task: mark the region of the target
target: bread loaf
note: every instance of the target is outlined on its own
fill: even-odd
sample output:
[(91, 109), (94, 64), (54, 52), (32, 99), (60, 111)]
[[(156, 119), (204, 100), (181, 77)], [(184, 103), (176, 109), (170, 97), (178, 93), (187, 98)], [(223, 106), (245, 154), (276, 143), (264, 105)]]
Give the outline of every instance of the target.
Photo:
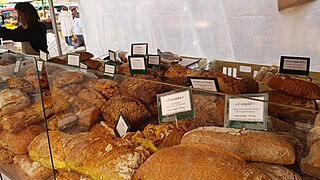
[(78, 83), (82, 82), (84, 79), (84, 75), (80, 73), (71, 71), (64, 70), (66, 71), (59, 71), (55, 72), (52, 76), (52, 85), (57, 87), (61, 87), (67, 85)]
[(12, 89), (16, 88), (21, 89), (19, 90), (26, 93), (30, 93), (34, 91), (34, 87), (33, 87), (32, 83), (24, 79), (16, 77), (13, 77), (6, 79), (5, 83), (10, 87), (8, 88), (12, 88)]
[(187, 132), (183, 137), (181, 143), (200, 142), (210, 144), (220, 147), (233, 152), (242, 156), (245, 160), (252, 161), (269, 163), (280, 164), (293, 164), (295, 160), (295, 151), (292, 145), (283, 137), (271, 132), (257, 131), (226, 128), (212, 127), (203, 127)]
[(137, 130), (143, 122), (147, 120), (151, 115), (148, 109), (138, 100), (137, 99), (122, 95), (117, 95), (112, 97), (112, 98), (102, 105), (101, 111), (105, 121), (111, 128), (114, 128), (121, 112), (122, 112), (124, 116), (128, 121), (130, 125), (131, 130)]
[(121, 93), (129, 96), (139, 100), (146, 104), (157, 101), (156, 100), (156, 95), (162, 93), (163, 91), (163, 85), (159, 83), (155, 83), (161, 81), (161, 79), (150, 75), (146, 75), (138, 74), (140, 75), (136, 75), (132, 76), (135, 78), (128, 78), (123, 81), (120, 86), (120, 91)]
[(82, 63), (86, 65), (87, 65), (87, 67), (88, 69), (99, 70), (100, 67), (103, 67), (103, 63), (100, 61), (89, 59), (85, 59), (87, 60), (83, 60)]
[(106, 99), (98, 92), (92, 89), (83, 89), (78, 93), (78, 97), (79, 97), (84, 100), (88, 102), (86, 103), (90, 103), (94, 105), (99, 108), (101, 108), (102, 104), (105, 103)]
[(58, 170), (56, 177), (56, 180), (94, 180), (94, 179), (87, 175), (82, 174), (74, 171), (70, 171)]
[(29, 107), (30, 103), (30, 99), (29, 98), (26, 94), (22, 92), (18, 89), (4, 89), (0, 90), (0, 116), (12, 114), (28, 107)]
[(4, 131), (0, 134), (0, 145), (6, 148), (15, 154), (24, 154), (28, 152), (27, 148), (28, 146), (35, 137), (44, 131), (44, 129), (39, 126), (35, 125), (32, 125), (22, 130), (15, 134)]
[(241, 157), (230, 152), (217, 147), (199, 143), (194, 143), (190, 144), (182, 144), (171, 147), (163, 148), (154, 153), (146, 162), (142, 164), (135, 174), (133, 180), (145, 180), (182, 179), (193, 179), (210, 180), (215, 179), (219, 180), (240, 179), (268, 179), (268, 177), (256, 169), (248, 165)]
[(290, 77), (289, 75), (276, 75), (269, 79), (267, 83), (269, 87), (273, 89), (289, 95), (296, 96), (303, 98), (312, 99), (320, 99), (320, 87), (310, 82)]
[(1, 147), (0, 148), (0, 163), (5, 164), (9, 164), (13, 162), (13, 159), (15, 155), (9, 150), (5, 148)]
[[(53, 155), (54, 167), (57, 169), (76, 171), (90, 176), (95, 179), (130, 179), (136, 169), (148, 158), (149, 154), (143, 147), (135, 147), (128, 141), (108, 134), (96, 133), (97, 131), (81, 133), (73, 135), (67, 134), (57, 131), (49, 132), (52, 151)], [(51, 165), (49, 150), (47, 147), (47, 138), (45, 133), (42, 133), (34, 139), (34, 141), (28, 146), (30, 157), (34, 160), (39, 162), (48, 167), (52, 166)]]
[(75, 54), (79, 54), (80, 56), (80, 61), (87, 60), (93, 58), (94, 56), (92, 53), (84, 51), (78, 51), (80, 52), (75, 52)]
[(119, 94), (119, 90), (117, 82), (112, 80), (106, 79), (99, 79), (95, 81), (93, 85), (93, 89), (95, 90), (104, 96), (104, 97), (108, 99), (112, 97), (114, 95)]
[(39, 163), (34, 161), (32, 161), (28, 155), (16, 155), (14, 158), (14, 162), (25, 174), (26, 180), (35, 180), (46, 179), (50, 176), (54, 174), (53, 173), (52, 169), (43, 166)]
[(307, 146), (310, 148), (315, 142), (320, 141), (320, 127), (318, 126), (314, 126), (308, 133), (306, 141)]
[(309, 153), (306, 157), (301, 159), (301, 166), (300, 166), (303, 172), (312, 176), (320, 177), (320, 150), (319, 152), (320, 146), (320, 140), (316, 141), (318, 142), (313, 143), (310, 149)]
[(268, 164), (260, 163), (250, 163), (250, 166), (254, 166), (253, 167), (258, 169), (268, 176), (273, 180), (302, 180), (302, 178), (295, 172), (294, 171), (279, 165)]

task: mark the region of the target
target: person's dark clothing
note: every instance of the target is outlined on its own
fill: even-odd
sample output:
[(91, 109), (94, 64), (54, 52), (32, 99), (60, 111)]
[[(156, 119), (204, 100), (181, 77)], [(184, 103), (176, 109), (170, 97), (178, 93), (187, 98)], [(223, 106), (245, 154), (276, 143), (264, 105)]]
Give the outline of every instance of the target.
[(4, 39), (5, 40), (11, 40), (19, 42), (25, 42), (29, 41), (30, 44), (33, 49), (38, 52), (41, 50), (48, 53), (47, 39), (46, 36), (47, 30), (45, 25), (41, 22), (37, 22), (32, 25), (26, 29), (23, 29), (21, 25), (15, 29), (11, 30), (4, 27), (0, 27), (0, 37)]

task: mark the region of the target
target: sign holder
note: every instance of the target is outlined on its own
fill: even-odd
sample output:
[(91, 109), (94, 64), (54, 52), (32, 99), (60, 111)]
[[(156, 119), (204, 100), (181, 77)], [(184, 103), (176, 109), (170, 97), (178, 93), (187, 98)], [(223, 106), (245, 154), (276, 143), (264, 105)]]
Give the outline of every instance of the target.
[(132, 74), (147, 74), (147, 68), (145, 56), (129, 56), (128, 58), (130, 70), (131, 75)]
[(280, 61), (280, 66), (279, 73), (289, 74), (302, 75), (307, 75), (308, 77), (310, 70), (310, 58), (308, 57), (301, 57), (285, 56), (281, 56)]
[[(266, 102), (257, 101), (257, 100), (268, 101), (268, 93), (260, 93), (258, 94), (241, 94), (236, 97), (234, 96), (226, 96), (225, 99), (226, 103), (225, 108), (225, 119), (224, 126), (229, 128), (233, 128), (261, 130), (267, 130), (268, 103)], [(250, 98), (252, 99), (245, 98), (241, 98), (241, 96)]]

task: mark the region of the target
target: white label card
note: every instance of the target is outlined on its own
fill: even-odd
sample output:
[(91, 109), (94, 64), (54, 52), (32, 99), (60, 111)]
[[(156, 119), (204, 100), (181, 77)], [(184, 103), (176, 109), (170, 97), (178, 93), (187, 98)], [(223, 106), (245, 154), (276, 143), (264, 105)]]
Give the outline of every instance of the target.
[(44, 62), (40, 60), (38, 61), (37, 62), (37, 67), (39, 72), (43, 71), (42, 70), (43, 64)]
[(68, 54), (67, 56), (68, 60), (67, 58), (68, 64), (69, 65), (75, 66), (79, 67), (80, 63), (80, 57), (81, 56), (77, 55)]
[(308, 67), (308, 63), (307, 60), (295, 59), (284, 59), (284, 62), (283, 69), (290, 70), (296, 70), (303, 71), (307, 71)]
[(116, 126), (116, 130), (118, 133), (120, 137), (122, 137), (129, 131), (129, 127), (128, 125), (122, 116), (123, 115), (120, 115)]
[(144, 44), (132, 44), (132, 53), (130, 54), (135, 55), (146, 55), (148, 54), (147, 50), (148, 52), (148, 44), (146, 43), (142, 43)]
[(40, 59), (44, 61), (47, 61), (48, 59), (48, 54), (47, 53), (40, 50)]
[(80, 68), (87, 69), (88, 68), (86, 64), (80, 63)]
[(159, 65), (160, 63), (160, 56), (149, 56), (149, 58), (148, 63), (154, 65)]
[(0, 38), (0, 46), (3, 46), (3, 38)]
[(217, 88), (214, 80), (210, 79), (196, 79), (190, 78), (191, 84), (192, 82), (192, 87), (195, 88), (207, 90), (212, 91), (217, 91)]
[(145, 64), (145, 60), (144, 57), (132, 57), (130, 58), (131, 68), (133, 70), (145, 70), (146, 68)]
[(162, 114), (163, 116), (167, 116), (172, 115), (178, 113), (190, 111), (192, 110), (192, 103), (190, 97), (190, 91), (188, 90), (180, 92), (177, 93), (164, 96), (160, 97), (161, 106)]
[(113, 51), (109, 50), (109, 59), (113, 61), (117, 60), (116, 59), (116, 53)]
[(115, 72), (115, 66), (111, 65), (105, 64), (104, 71), (105, 73), (114, 74)]
[[(243, 98), (230, 98), (229, 101), (229, 121), (251, 122), (263, 122), (264, 120), (264, 111), (265, 105), (264, 107), (264, 102), (257, 101)], [(264, 97), (252, 97), (252, 98), (260, 100), (264, 100)]]
[(19, 61), (16, 61), (14, 69), (14, 73), (18, 73), (20, 69), (21, 61), (22, 60), (17, 60)]

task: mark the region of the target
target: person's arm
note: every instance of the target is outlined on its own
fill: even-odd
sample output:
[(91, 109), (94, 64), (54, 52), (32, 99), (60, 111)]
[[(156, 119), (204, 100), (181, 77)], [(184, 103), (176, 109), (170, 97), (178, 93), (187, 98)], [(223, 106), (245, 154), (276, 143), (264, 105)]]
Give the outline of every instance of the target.
[(24, 42), (29, 41), (33, 39), (35, 39), (36, 36), (38, 36), (38, 33), (41, 32), (41, 29), (36, 29), (40, 27), (35, 27), (24, 29), (21, 27), (19, 27), (15, 29), (11, 30), (4, 27), (0, 27), (0, 37), (6, 40), (11, 40), (20, 42)]

